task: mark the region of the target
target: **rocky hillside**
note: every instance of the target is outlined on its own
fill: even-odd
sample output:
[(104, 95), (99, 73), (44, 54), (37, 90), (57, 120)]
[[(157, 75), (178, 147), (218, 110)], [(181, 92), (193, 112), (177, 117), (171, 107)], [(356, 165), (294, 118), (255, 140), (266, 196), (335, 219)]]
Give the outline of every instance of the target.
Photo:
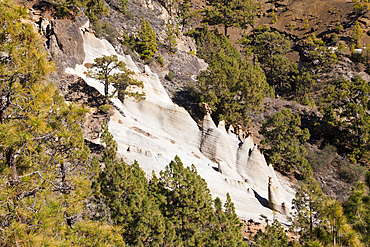
[[(17, 57), (22, 65), (32, 49), (28, 46), (25, 53), (17, 52), (9, 45), (1, 44), (0, 69), (3, 74), (15, 72), (17, 94), (13, 97), (3, 91), (0, 100), (0, 117), (3, 136), (17, 129), (20, 134), (2, 142), (1, 185), (3, 189), (0, 217), (0, 238), (7, 243), (18, 243), (17, 233), (12, 238), (12, 229), (18, 228), (36, 243), (44, 242), (32, 231), (46, 232), (52, 242), (62, 235), (45, 226), (59, 224), (57, 220), (50, 222), (50, 215), (56, 214), (71, 237), (68, 241), (78, 243), (92, 232), (105, 227), (111, 238), (128, 244), (142, 241), (167, 243), (160, 233), (184, 241), (177, 221), (184, 218), (171, 213), (178, 187), (172, 189), (168, 178), (173, 175), (174, 164), (183, 170), (179, 178), (188, 182), (183, 201), (186, 209), (190, 203), (199, 208), (188, 193), (202, 193), (208, 218), (199, 220), (205, 242), (224, 235), (224, 228), (237, 229), (229, 237), (236, 237), (242, 244), (239, 222), (244, 222), (243, 235), (252, 247), (277, 239), (282, 247), (295, 240), (301, 244), (335, 244), (339, 237), (340, 245), (357, 246), (369, 240), (366, 233), (370, 225), (370, 212), (367, 206), (370, 181), (368, 136), (370, 79), (369, 72), (370, 12), (365, 2), (331, 1), (266, 1), (253, 18), (253, 23), (245, 29), (228, 27), (228, 36), (221, 35), (225, 26), (211, 23), (209, 28), (203, 23), (214, 20), (211, 13), (203, 10), (213, 2), (201, 1), (181, 2), (193, 11), (186, 25), (181, 12), (171, 6), (180, 2), (132, 0), (78, 1), (72, 4), (62, 1), (35, 1), (20, 2), (28, 8), (19, 24), (28, 31), (6, 29), (7, 35), (0, 35), (0, 40), (10, 44), (14, 33), (21, 35), (15, 41), (26, 44), (33, 39), (38, 50), (38, 40), (31, 29), (41, 34), (41, 43), (48, 53), (39, 52), (29, 61), (43, 61), (22, 67), (20, 71), (36, 65), (41, 83), (17, 72)], [(142, 222), (160, 219), (151, 230), (152, 239), (142, 235)], [(101, 76), (106, 59), (113, 59), (114, 69)], [(12, 76), (0, 75), (1, 79), (13, 86)], [(0, 19), (7, 28), (12, 15)], [(0, 7), (10, 12), (15, 10), (5, 2)], [(98, 241), (112, 242), (98, 232)], [(41, 206), (36, 205), (44, 195), (48, 202)], [(16, 114), (30, 108), (25, 118)], [(297, 232), (285, 235), (288, 226)], [(35, 104), (28, 103), (30, 96), (34, 93)], [(142, 205), (138, 211), (130, 202)], [(127, 214), (137, 214), (140, 222)], [(265, 41), (271, 38), (272, 49)], [(139, 234), (131, 233), (131, 229), (138, 229)], [(122, 71), (120, 75), (107, 75)], [(340, 223), (340, 231), (334, 228)]]
[[(166, 32), (165, 25), (170, 17), (166, 9), (157, 2), (137, 1), (129, 2), (126, 16), (120, 12), (116, 1), (108, 1), (107, 5), (111, 8), (109, 16), (103, 16), (99, 21), (100, 29), (86, 24), (87, 20), (82, 11), (71, 19), (62, 19), (57, 16), (55, 6), (49, 3), (36, 1), (26, 3), (31, 9), (32, 18), (36, 26), (45, 37), (45, 43), (52, 59), (57, 63), (58, 71), (53, 78), (67, 100), (87, 103), (93, 107), (97, 107), (102, 100), (96, 90), (86, 85), (73, 74), (65, 73), (65, 68), (75, 68), (77, 64), (82, 64), (86, 59), (84, 51), (84, 41), (79, 32), (93, 32), (91, 28), (95, 28), (95, 36), (107, 38), (114, 46), (115, 51), (122, 55), (127, 54), (132, 57), (136, 69), (140, 72), (145, 72), (145, 66), (136, 52), (121, 43), (124, 34), (135, 35), (139, 30), (141, 17), (147, 19), (155, 32), (159, 43), (165, 43)], [(263, 4), (263, 9), (258, 15), (255, 25), (263, 24), (286, 34), (294, 43), (295, 51), (289, 55), (298, 62), (303, 52), (303, 42), (306, 33), (315, 32), (317, 36), (329, 41), (334, 33), (338, 33), (339, 40), (351, 42), (351, 29), (355, 20), (359, 20), (365, 34), (362, 40), (363, 44), (368, 41), (367, 28), (367, 12), (357, 12), (353, 10), (353, 3), (344, 1), (321, 1), (317, 2), (293, 1), (278, 2), (267, 2)], [(148, 63), (151, 71), (157, 74), (160, 81), (171, 98), (198, 116), (198, 124), (202, 125), (201, 114), (197, 105), (190, 107), (192, 103), (185, 89), (208, 64), (189, 53), (197, 49), (193, 39), (182, 35), (177, 40), (177, 52), (172, 54), (163, 46), (159, 46), (159, 53), (163, 57), (165, 66), (163, 68), (154, 58)], [(255, 115), (251, 130), (255, 142), (259, 143), (262, 137), (258, 132), (263, 120), (278, 110), (287, 107), (304, 116), (310, 116), (316, 110), (276, 99), (267, 99), (265, 103), (267, 107), (265, 113)], [(85, 137), (90, 141), (95, 142), (98, 138), (101, 124), (107, 118), (96, 110), (90, 113), (87, 118), (87, 123), (84, 129)], [(369, 76), (357, 65), (348, 59), (341, 62), (331, 74), (339, 74), (351, 79), (354, 75), (359, 73), (368, 80)], [(230, 39), (235, 41), (241, 37), (242, 31), (234, 28), (230, 28)], [(205, 6), (203, 2), (193, 2), (193, 8), (198, 9)], [(166, 77), (171, 70), (174, 74), (174, 78), (170, 82)], [(196, 27), (201, 24), (195, 19), (192, 25)], [(343, 25), (343, 30), (338, 32), (337, 26)], [(334, 181), (333, 188), (338, 184)], [(252, 28), (247, 31), (252, 32)]]
[[(118, 143), (119, 155), (128, 163), (138, 160), (142, 168), (150, 175), (152, 170), (159, 172), (178, 154), (186, 165), (195, 164), (202, 177), (206, 179), (213, 195), (225, 199), (226, 193), (230, 193), (235, 204), (238, 215), (246, 219), (252, 218), (257, 221), (265, 221), (260, 216), (273, 217), (271, 208), (281, 213), (279, 217), (282, 221), (287, 221), (294, 192), (286, 178), (276, 176), (272, 167), (267, 165), (251, 137), (247, 138), (235, 135), (231, 127), (227, 132), (221, 122), (217, 128), (208, 114), (199, 127), (184, 109), (173, 104), (168, 94), (172, 95), (186, 86), (186, 81), (192, 81), (208, 64), (188, 52), (196, 49), (194, 41), (190, 38), (182, 35), (177, 39), (178, 49), (174, 55), (164, 48), (160, 50), (166, 66), (162, 67), (154, 59), (147, 65), (143, 64), (136, 53), (114, 39), (111, 45), (107, 40), (97, 39), (88, 20), (81, 12), (71, 19), (61, 19), (56, 16), (54, 6), (46, 2), (30, 2), (32, 20), (45, 39), (45, 44), (52, 60), (56, 62), (58, 70), (54, 75), (54, 80), (67, 101), (86, 104), (90, 107), (90, 112), (87, 116), (83, 130), (84, 136), (92, 151), (99, 155), (100, 135), (101, 126), (104, 121), (110, 121), (109, 128)], [(117, 54), (121, 60), (125, 62), (128, 68), (135, 72), (138, 80), (144, 81), (146, 96), (146, 100), (139, 103), (126, 99), (123, 105), (118, 99), (112, 101), (116, 110), (111, 110), (110, 117), (98, 110), (103, 101), (101, 84), (86, 77), (86, 69), (98, 56)], [(163, 42), (165, 35), (163, 25), (168, 19), (167, 11), (156, 2), (152, 3), (143, 2), (129, 5), (129, 12), (145, 13), (157, 35), (159, 42)], [(109, 39), (109, 34), (121, 36), (125, 33), (133, 34), (139, 30), (138, 16), (122, 16), (114, 7), (115, 3), (109, 2), (111, 8), (109, 17), (104, 17), (114, 31), (100, 35)], [(174, 80), (169, 81), (165, 79), (170, 70), (176, 74)], [(269, 177), (273, 177), (273, 181), (269, 188)], [(158, 16), (153, 13), (163, 13)]]

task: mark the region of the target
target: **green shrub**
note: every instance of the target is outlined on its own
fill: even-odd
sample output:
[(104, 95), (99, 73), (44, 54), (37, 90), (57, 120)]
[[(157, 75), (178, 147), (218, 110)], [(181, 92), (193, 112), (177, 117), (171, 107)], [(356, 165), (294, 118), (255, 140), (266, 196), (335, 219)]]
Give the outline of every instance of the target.
[(167, 35), (165, 39), (167, 45), (170, 53), (176, 53), (177, 49), (176, 36), (176, 31), (172, 22), (168, 21), (167, 25), (166, 26), (167, 29), (166, 34)]
[(157, 50), (156, 35), (152, 28), (147, 20), (143, 19), (141, 22), (141, 27), (140, 31), (138, 35), (139, 40), (137, 43), (138, 52), (139, 52), (141, 59), (148, 59), (152, 57), (154, 57), (153, 56)]
[(367, 168), (362, 166), (358, 164), (350, 164), (347, 162), (343, 162), (340, 167), (340, 172), (339, 174), (341, 178), (350, 183), (353, 183), (360, 180), (364, 175), (367, 169)]
[(188, 53), (195, 56), (196, 56), (196, 50), (192, 50)]
[(66, 5), (61, 5), (57, 7), (56, 15), (60, 18), (71, 18), (72, 16), (70, 12), (70, 11)]
[(185, 89), (189, 96), (191, 100), (196, 102), (200, 102), (200, 100), (201, 92), (199, 88), (196, 84), (196, 83), (192, 81), (188, 81), (185, 87)]
[(167, 74), (165, 78), (170, 81), (172, 81), (173, 80), (175, 75), (173, 71), (171, 69), (168, 74)]
[(161, 66), (162, 68), (165, 64), (164, 61), (161, 55), (162, 54), (158, 54), (158, 56), (156, 58), (157, 60)]
[(314, 171), (318, 171), (318, 170), (327, 168), (331, 163), (336, 156), (336, 149), (335, 147), (331, 145), (327, 145), (319, 152), (314, 151), (307, 149), (308, 153), (306, 157)]
[(196, 30), (189, 30), (189, 31), (184, 33), (185, 36), (193, 37), (194, 38), (200, 35), (200, 31)]
[(116, 41), (119, 35), (115, 28), (111, 28), (111, 27), (109, 23), (107, 22), (104, 23), (104, 26), (100, 25), (101, 21), (96, 21), (98, 22), (93, 23), (92, 27), (95, 32), (96, 36), (100, 38), (105, 38), (111, 43), (117, 42)]
[(339, 33), (344, 30), (344, 28), (340, 23), (338, 24), (337, 24), (335, 28), (338, 33)]
[(101, 111), (104, 113), (108, 113), (111, 107), (111, 106), (107, 104), (108, 105), (100, 105), (99, 110), (100, 108), (100, 112)]
[(360, 40), (358, 43), (357, 41), (355, 48), (357, 49), (361, 49), (362, 47)]
[(119, 0), (118, 3), (119, 10), (121, 13), (126, 15), (127, 14), (127, 10), (128, 0)]
[(164, 45), (161, 41), (157, 40), (156, 41), (158, 50), (159, 49), (165, 48), (165, 43)]

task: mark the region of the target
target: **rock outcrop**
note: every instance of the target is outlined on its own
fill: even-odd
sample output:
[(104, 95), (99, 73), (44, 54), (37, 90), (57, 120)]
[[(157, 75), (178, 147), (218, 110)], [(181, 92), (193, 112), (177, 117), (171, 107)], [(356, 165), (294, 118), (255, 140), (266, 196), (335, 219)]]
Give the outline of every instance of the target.
[(51, 56), (51, 58), (55, 63), (57, 70), (50, 79), (55, 83), (62, 94), (65, 95), (68, 91), (68, 86), (78, 79), (73, 76), (64, 73), (67, 67), (73, 68), (78, 64), (82, 64), (85, 59), (84, 44), (81, 29), (82, 26), (88, 22), (88, 18), (82, 14), (73, 17), (69, 19), (63, 19), (59, 18), (55, 15), (56, 11), (55, 5), (45, 1), (40, 1), (30, 6), (32, 8), (30, 13), (35, 26), (45, 39), (45, 46)]
[(289, 210), (286, 205), (285, 202), (279, 203), (280, 201), (280, 197), (279, 188), (274, 186), (272, 177), (269, 177), (268, 188), (268, 205), (270, 209), (274, 210), (283, 214), (287, 215), (289, 214)]
[[(109, 42), (95, 38), (92, 32), (88, 32), (87, 24), (81, 28), (81, 33), (84, 43), (85, 58), (84, 63), (73, 68), (66, 68), (67, 72), (80, 76), (90, 85), (102, 93), (104, 85), (85, 75), (86, 68), (84, 64), (93, 62), (94, 58), (104, 55), (116, 55), (121, 60), (125, 62), (128, 68), (135, 72), (135, 78), (143, 82), (146, 99), (140, 102), (125, 97), (124, 104), (117, 99), (111, 99), (116, 109), (109, 124), (109, 128), (118, 144), (119, 152), (126, 162), (130, 163), (134, 160), (138, 160), (143, 170), (150, 174), (152, 170), (159, 172), (177, 155), (181, 158), (184, 164), (189, 165), (194, 164), (200, 174), (206, 181), (213, 195), (224, 199), (228, 191), (235, 204), (237, 213), (242, 217), (258, 218), (260, 214), (269, 215), (269, 210), (262, 201), (267, 201), (268, 195), (268, 178), (272, 177), (273, 182), (281, 194), (274, 196), (289, 205), (294, 193), (282, 188), (273, 169), (267, 163), (250, 136), (246, 138), (233, 133), (232, 128), (226, 131), (225, 124), (221, 122), (216, 126), (209, 113), (204, 116), (202, 128), (198, 126), (185, 109), (173, 103), (164, 89), (157, 75), (151, 72), (150, 68), (146, 66), (144, 71), (140, 71), (130, 57), (117, 54)], [(99, 139), (95, 139), (91, 142), (99, 143)]]

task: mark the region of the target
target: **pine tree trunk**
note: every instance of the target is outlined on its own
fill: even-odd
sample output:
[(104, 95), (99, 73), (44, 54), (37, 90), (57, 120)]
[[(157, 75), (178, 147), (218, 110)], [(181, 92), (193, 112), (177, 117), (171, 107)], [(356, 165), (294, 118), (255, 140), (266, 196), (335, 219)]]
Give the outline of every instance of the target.
[(1, 97), (0, 100), (0, 123), (4, 123), (4, 121), (6, 117), (6, 102), (4, 102), (4, 101)]
[(108, 104), (108, 93), (109, 95), (108, 88), (108, 83), (105, 83), (104, 86), (105, 102), (105, 104)]
[(313, 223), (312, 208), (310, 204), (310, 239), (312, 239), (313, 227)]
[(12, 171), (12, 181), (13, 183), (17, 183), (18, 181), (18, 176), (16, 166), (14, 152), (13, 148), (9, 148), (6, 153), (6, 161), (8, 164)]

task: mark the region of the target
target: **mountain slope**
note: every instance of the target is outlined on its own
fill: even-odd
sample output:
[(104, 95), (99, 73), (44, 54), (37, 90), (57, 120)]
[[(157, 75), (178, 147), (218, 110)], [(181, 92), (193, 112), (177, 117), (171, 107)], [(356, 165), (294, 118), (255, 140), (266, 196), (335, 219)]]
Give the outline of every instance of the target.
[[(268, 165), (250, 137), (243, 141), (236, 135), (231, 132), (227, 133), (222, 123), (217, 128), (208, 114), (204, 117), (202, 130), (184, 109), (172, 103), (156, 74), (152, 73), (149, 67), (145, 65), (145, 71), (141, 72), (129, 56), (119, 56), (107, 41), (96, 39), (92, 33), (87, 32), (86, 25), (82, 27), (83, 33), (85, 57), (84, 64), (93, 62), (93, 59), (102, 55), (118, 55), (118, 58), (126, 63), (128, 68), (135, 72), (135, 78), (144, 82), (144, 90), (147, 98), (141, 102), (136, 102), (130, 99), (126, 98), (123, 104), (117, 99), (111, 99), (116, 108), (109, 124), (109, 128), (118, 144), (120, 156), (128, 163), (138, 160), (140, 165), (148, 175), (153, 170), (159, 172), (177, 155), (181, 158), (184, 164), (189, 165), (194, 164), (200, 174), (206, 181), (214, 197), (218, 196), (224, 200), (228, 191), (236, 207), (236, 212), (240, 217), (258, 220), (260, 214), (273, 218), (273, 211), (267, 207), (268, 191), (268, 176), (272, 177), (274, 186), (278, 188), (276, 197), (279, 204), (284, 202), (288, 210), (295, 192), (288, 186), (282, 187), (278, 180), (272, 167)], [(102, 93), (104, 85), (85, 75), (86, 66), (77, 64), (75, 69), (67, 68), (66, 72), (75, 74), (83, 78), (90, 86), (94, 87)], [(287, 221), (286, 217), (280, 214), (281, 221)], [(222, 171), (222, 174), (216, 170)]]

